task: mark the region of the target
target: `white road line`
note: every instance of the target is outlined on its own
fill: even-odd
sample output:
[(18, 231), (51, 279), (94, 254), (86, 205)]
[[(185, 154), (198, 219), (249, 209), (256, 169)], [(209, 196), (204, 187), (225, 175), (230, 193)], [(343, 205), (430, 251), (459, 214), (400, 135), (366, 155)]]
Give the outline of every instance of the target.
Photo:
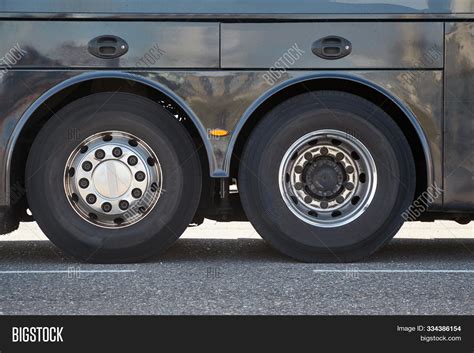
[(74, 274), (79, 273), (132, 273), (137, 271), (135, 270), (77, 270), (73, 268), (70, 270), (18, 270), (4, 271), (0, 271), (0, 274), (52, 274), (67, 273), (65, 274), (72, 273)]
[(394, 269), (378, 270), (374, 269), (374, 270), (369, 269), (363, 270), (365, 269), (353, 269), (349, 268), (347, 269), (321, 269), (313, 270), (313, 272), (318, 273), (470, 273), (474, 274), (474, 270), (441, 270), (443, 269), (437, 270), (421, 269), (409, 270), (410, 269), (405, 270), (401, 269), (401, 270)]

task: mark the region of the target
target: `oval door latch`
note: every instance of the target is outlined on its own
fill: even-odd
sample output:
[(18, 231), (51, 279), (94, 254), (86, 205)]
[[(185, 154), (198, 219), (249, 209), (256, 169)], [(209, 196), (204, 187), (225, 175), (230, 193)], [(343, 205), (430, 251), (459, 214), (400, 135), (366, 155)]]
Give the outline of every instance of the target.
[(313, 43), (312, 48), (312, 52), (319, 57), (329, 60), (333, 60), (342, 58), (350, 54), (352, 50), (352, 45), (350, 41), (344, 38), (337, 36), (328, 36), (318, 40)]
[(112, 35), (104, 35), (95, 38), (90, 41), (88, 45), (88, 49), (89, 53), (97, 57), (105, 59), (110, 59), (119, 57), (127, 53), (128, 49), (128, 45), (126, 41), (119, 37)]

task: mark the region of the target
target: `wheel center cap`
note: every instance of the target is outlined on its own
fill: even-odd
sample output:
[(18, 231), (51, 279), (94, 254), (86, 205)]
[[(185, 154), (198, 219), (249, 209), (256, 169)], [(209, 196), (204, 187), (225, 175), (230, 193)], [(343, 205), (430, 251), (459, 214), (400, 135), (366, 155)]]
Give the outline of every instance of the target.
[(338, 193), (343, 183), (344, 177), (344, 171), (341, 166), (330, 158), (323, 157), (309, 164), (304, 173), (304, 179), (309, 190), (308, 190), (314, 197), (332, 197)]
[(324, 168), (325, 167), (315, 171), (313, 174), (311, 178), (313, 184), (314, 183), (315, 184), (317, 189), (322, 191), (331, 190), (336, 186), (337, 182), (337, 175), (335, 171), (333, 169), (329, 168)]
[(112, 199), (120, 197), (129, 189), (132, 182), (132, 174), (127, 165), (117, 160), (106, 160), (98, 165), (94, 170), (92, 176), (92, 180), (96, 189), (103, 197)]

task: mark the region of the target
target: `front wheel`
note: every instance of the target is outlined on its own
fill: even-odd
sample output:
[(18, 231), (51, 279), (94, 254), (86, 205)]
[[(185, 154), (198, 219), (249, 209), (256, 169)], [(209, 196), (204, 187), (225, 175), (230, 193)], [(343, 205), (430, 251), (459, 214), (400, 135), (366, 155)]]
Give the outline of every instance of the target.
[(201, 191), (201, 168), (194, 144), (184, 127), (166, 110), (154, 102), (142, 97), (125, 93), (98, 93), (72, 102), (52, 117), (42, 129), (34, 142), (27, 162), (26, 175), (27, 196), (30, 208), (39, 226), (52, 242), (65, 251), (84, 261), (97, 262), (128, 262), (141, 260), (149, 256), (161, 253), (182, 234), (192, 219), (197, 208)]
[(347, 93), (331, 91), (321, 91), (299, 95), (284, 102), (269, 112), (256, 127), (245, 146), (239, 169), (239, 189), (243, 206), (250, 220), (260, 235), (281, 252), (300, 260), (311, 262), (341, 262), (359, 260), (369, 255), (394, 236), (403, 223), (401, 214), (413, 199), (415, 184), (414, 162), (409, 145), (400, 129), (384, 111), (369, 101)]

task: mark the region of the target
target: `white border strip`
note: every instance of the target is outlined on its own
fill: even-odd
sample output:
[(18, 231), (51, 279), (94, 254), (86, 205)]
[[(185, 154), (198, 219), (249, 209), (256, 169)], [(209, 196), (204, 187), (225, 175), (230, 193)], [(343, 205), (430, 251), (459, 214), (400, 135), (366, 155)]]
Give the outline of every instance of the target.
[(91, 273), (132, 273), (137, 271), (135, 270), (78, 270), (72, 269), (70, 270), (18, 270), (4, 271), (0, 271), (0, 274), (62, 274)]
[(312, 271), (315, 273), (461, 273), (474, 274), (474, 270), (446, 270), (440, 269), (441, 270), (418, 269), (411, 270), (407, 269), (408, 270), (399, 269), (401, 270), (395, 269), (378, 270), (374, 269), (358, 269), (354, 268), (354, 269), (349, 268), (347, 269), (317, 269)]

